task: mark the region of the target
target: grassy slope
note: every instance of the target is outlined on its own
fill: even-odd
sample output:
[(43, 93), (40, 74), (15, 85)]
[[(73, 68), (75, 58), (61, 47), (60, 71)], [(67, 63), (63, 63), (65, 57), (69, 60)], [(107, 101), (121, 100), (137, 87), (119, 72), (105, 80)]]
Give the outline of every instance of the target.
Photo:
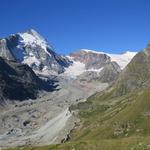
[[(120, 138), (132, 136), (146, 136), (150, 135), (150, 90), (149, 88), (142, 91), (135, 92), (125, 95), (121, 97), (113, 97), (107, 93), (101, 96), (97, 95), (93, 97), (89, 98), (88, 102), (86, 102), (86, 107), (85, 106), (84, 110), (82, 104), (79, 104), (78, 106), (80, 110), (79, 113), (79, 117), (81, 118), (82, 122), (82, 126), (77, 130), (73, 134), (73, 140), (77, 141), (82, 140), (92, 140), (94, 139), (99, 140), (101, 139)], [(104, 99), (107, 97), (107, 100)], [(85, 103), (83, 103), (84, 106), (85, 104)]]
[(150, 144), (149, 140), (150, 138), (138, 138), (133, 137), (131, 138), (126, 138), (118, 140), (102, 140), (98, 141), (94, 140), (95, 141), (90, 141), (72, 142), (68, 143), (59, 145), (54, 145), (39, 147), (30, 147), (22, 148), (8, 149), (11, 150), (149, 150), (150, 148), (149, 144)]

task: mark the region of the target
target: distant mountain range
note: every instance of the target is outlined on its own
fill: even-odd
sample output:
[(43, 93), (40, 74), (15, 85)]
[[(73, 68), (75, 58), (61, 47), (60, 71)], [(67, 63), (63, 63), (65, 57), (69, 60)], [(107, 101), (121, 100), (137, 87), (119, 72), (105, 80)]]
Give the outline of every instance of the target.
[[(53, 47), (36, 31), (32, 29), (30, 29), (25, 32), (23, 32), (11, 35), (8, 37), (0, 40), (0, 56), (6, 59), (13, 60), (15, 60), (22, 63), (27, 64), (36, 72), (38, 73), (51, 74), (58, 74), (63, 73), (66, 69), (68, 67), (72, 65), (72, 61), (83, 63), (85, 64), (85, 69), (99, 69), (105, 64), (112, 61), (115, 61), (120, 67), (122, 69), (126, 66), (136, 53), (137, 52), (129, 52), (129, 51), (121, 55), (108, 54), (106, 53), (83, 49), (71, 54), (70, 53), (70, 57), (65, 57), (55, 53)], [(72, 57), (71, 59), (69, 58)]]

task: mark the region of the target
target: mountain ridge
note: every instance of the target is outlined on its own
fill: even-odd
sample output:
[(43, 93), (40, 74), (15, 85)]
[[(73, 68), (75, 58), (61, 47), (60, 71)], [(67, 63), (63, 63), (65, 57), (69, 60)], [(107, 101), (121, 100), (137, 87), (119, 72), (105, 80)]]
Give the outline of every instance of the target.
[[(69, 59), (69, 57), (63, 56), (56, 53), (53, 48), (44, 37), (41, 36), (38, 32), (33, 29), (28, 29), (27, 31), (23, 32), (19, 32), (15, 34), (13, 34), (8, 37), (4, 38), (0, 40), (0, 55), (1, 57), (5, 57), (7, 59), (11, 59), (16, 60), (25, 64), (27, 64), (38, 74), (47, 74), (45, 75), (58, 74), (63, 73), (68, 67), (72, 65), (72, 59)], [(110, 54), (102, 52), (97, 52), (92, 50), (82, 49), (79, 51), (89, 52), (94, 55), (95, 53), (100, 54), (102, 54), (108, 57), (110, 57), (111, 61), (115, 61), (120, 67), (122, 69), (126, 66), (136, 53), (130, 52), (129, 51), (122, 55), (116, 54)], [(94, 67), (93, 65), (93, 69), (95, 69)]]

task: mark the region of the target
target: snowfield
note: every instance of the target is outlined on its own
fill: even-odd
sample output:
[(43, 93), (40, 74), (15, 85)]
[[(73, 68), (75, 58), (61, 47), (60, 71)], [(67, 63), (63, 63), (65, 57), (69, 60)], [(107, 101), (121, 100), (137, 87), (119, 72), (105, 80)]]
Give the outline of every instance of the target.
[(122, 54), (106, 54), (111, 57), (111, 61), (114, 61), (118, 63), (118, 65), (122, 68), (120, 69), (124, 69), (131, 60), (137, 53), (138, 52), (132, 52), (128, 51)]

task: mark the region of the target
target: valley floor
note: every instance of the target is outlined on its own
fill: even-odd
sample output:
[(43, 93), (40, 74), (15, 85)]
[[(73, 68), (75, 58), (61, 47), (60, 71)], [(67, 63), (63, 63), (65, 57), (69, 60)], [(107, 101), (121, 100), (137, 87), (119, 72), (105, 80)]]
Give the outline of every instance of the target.
[(71, 105), (79, 102), (85, 99), (96, 91), (101, 90), (107, 87), (107, 84), (101, 84), (101, 86), (94, 84), (90, 84), (85, 86), (77, 84), (73, 80), (69, 79), (65, 79), (61, 77), (59, 81), (59, 87), (58, 85), (59, 90), (53, 91), (55, 92), (41, 94), (40, 98), (34, 100), (30, 100), (22, 102), (17, 102), (14, 104), (8, 104), (6, 110), (1, 111), (0, 116), (0, 125), (1, 123), (0, 132), (0, 148), (13, 147), (27, 145), (46, 145), (54, 143), (60, 143), (70, 131), (74, 126), (76, 121), (78, 121), (69, 111), (68, 109)]

